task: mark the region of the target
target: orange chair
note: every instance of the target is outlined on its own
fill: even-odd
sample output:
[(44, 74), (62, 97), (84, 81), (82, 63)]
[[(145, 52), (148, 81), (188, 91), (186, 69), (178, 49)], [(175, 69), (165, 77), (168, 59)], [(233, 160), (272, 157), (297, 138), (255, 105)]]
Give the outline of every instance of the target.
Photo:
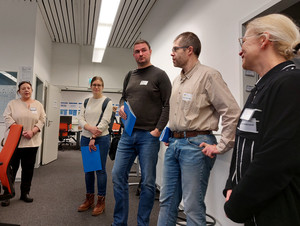
[(4, 195), (5, 194), (0, 195), (0, 200), (10, 199), (10, 198), (14, 197), (15, 193), (13, 185), (12, 176), (12, 172), (10, 167), (10, 163), (11, 157), (12, 157), (14, 152), (18, 146), (21, 136), (23, 128), (23, 126), (14, 124), (15, 125), (11, 125), (9, 133), (5, 143), (1, 152), (0, 153), (0, 161), (3, 165), (0, 165), (0, 181), (1, 179), (2, 186), (6, 187), (9, 193)]
[(65, 144), (71, 145), (69, 144), (71, 144), (69, 140), (70, 138), (69, 131), (71, 128), (72, 124), (69, 124), (69, 125), (66, 123), (60, 123), (59, 126), (59, 139), (60, 143), (59, 144), (59, 148), (62, 149), (62, 145)]

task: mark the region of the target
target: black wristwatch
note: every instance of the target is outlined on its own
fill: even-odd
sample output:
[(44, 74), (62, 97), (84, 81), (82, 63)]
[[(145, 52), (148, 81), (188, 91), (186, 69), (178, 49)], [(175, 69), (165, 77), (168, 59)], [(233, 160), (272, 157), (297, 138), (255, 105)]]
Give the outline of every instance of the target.
[(95, 140), (95, 138), (94, 137), (90, 137), (90, 140)]

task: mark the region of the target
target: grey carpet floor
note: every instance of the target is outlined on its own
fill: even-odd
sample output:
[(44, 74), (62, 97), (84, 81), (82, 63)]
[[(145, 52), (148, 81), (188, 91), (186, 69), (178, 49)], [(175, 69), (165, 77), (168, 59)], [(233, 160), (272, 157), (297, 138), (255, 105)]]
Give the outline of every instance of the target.
[[(84, 175), (80, 151), (67, 150), (58, 152), (58, 160), (35, 169), (30, 196), (34, 199), (33, 203), (26, 203), (20, 200), (19, 182), (15, 183), (16, 195), (11, 201), (10, 206), (6, 207), (0, 206), (0, 223), (4, 223), (17, 224), (23, 226), (89, 226), (100, 225), (107, 226), (111, 225), (113, 218), (114, 199), (113, 194), (113, 187), (111, 177), (111, 170), (113, 166), (113, 162), (109, 159), (107, 161), (107, 171), (108, 177), (106, 203), (106, 208), (104, 213), (95, 217), (91, 215), (92, 209), (82, 213), (77, 212), (77, 208), (85, 200), (85, 188)], [(137, 225), (137, 212), (139, 197), (135, 195), (137, 186), (130, 186), (130, 196), (128, 225), (133, 226)], [(150, 219), (150, 226), (156, 226), (157, 220), (159, 209), (159, 203), (156, 199)], [(130, 177), (130, 182), (138, 182), (137, 177)]]

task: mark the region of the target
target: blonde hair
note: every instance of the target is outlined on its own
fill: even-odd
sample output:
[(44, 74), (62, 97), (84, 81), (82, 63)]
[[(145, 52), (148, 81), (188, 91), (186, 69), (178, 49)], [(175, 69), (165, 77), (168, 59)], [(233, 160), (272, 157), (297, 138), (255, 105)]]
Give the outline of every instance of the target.
[(260, 17), (253, 20), (248, 23), (246, 29), (253, 29), (253, 31), (263, 35), (264, 32), (268, 32), (270, 35), (270, 41), (274, 42), (274, 47), (277, 52), (287, 60), (291, 59), (299, 54), (300, 42), (300, 38), (299, 29), (295, 23), (291, 19), (284, 15), (280, 14), (271, 14), (266, 16)]

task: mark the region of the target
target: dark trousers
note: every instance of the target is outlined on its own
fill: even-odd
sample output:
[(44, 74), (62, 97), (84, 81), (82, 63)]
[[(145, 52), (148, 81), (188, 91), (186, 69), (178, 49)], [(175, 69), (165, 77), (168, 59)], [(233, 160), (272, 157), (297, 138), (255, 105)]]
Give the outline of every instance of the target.
[(21, 184), (20, 186), (21, 194), (28, 194), (30, 190), (32, 179), (33, 178), (34, 166), (36, 158), (38, 147), (28, 147), (24, 148), (17, 148), (11, 159), (10, 165), (12, 169), (13, 177), (13, 181), (14, 183), (15, 179), (21, 161), (21, 166), (22, 170), (21, 175)]

